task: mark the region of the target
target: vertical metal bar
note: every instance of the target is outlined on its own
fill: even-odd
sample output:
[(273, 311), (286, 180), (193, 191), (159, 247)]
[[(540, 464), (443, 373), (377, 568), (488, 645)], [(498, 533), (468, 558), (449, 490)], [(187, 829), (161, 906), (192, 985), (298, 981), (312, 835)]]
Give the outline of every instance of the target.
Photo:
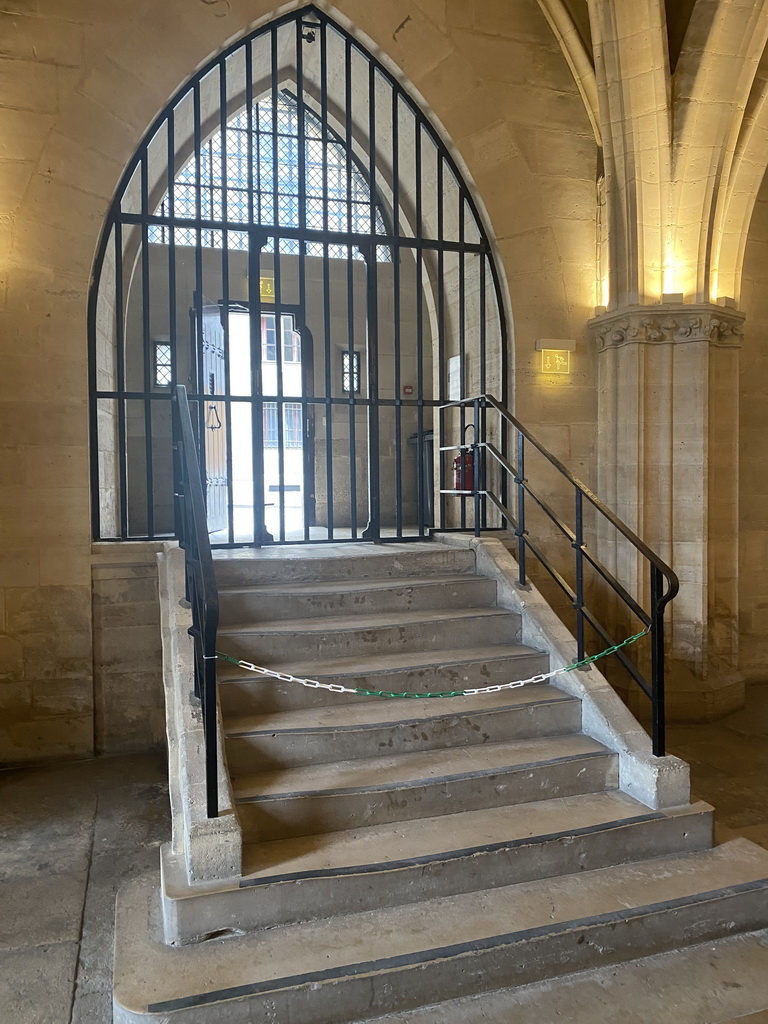
[[(417, 378), (417, 432), (416, 455), (417, 493), (417, 513), (418, 533), (421, 538), (425, 535), (424, 482), (423, 464), (424, 400), (423, 385), (424, 381), (423, 365), (423, 251), (420, 244), (414, 250), (416, 261), (416, 332)], [(420, 118), (414, 117), (415, 131), (414, 141), (415, 149), (416, 205), (416, 228), (419, 239), (423, 238), (423, 224), (422, 159), (422, 131)]]
[(264, 487), (264, 437), (263, 426), (264, 404), (262, 378), (261, 302), (260, 295), (260, 267), (261, 247), (265, 239), (261, 232), (252, 227), (249, 231), (248, 276), (249, 322), (249, 337), (251, 353), (252, 443), (252, 489), (254, 546), (260, 546), (266, 541)]
[(169, 313), (169, 332), (171, 375), (171, 384), (172, 390), (177, 385), (179, 377), (177, 344), (178, 340), (176, 262), (176, 233), (174, 225), (175, 211), (175, 122), (173, 108), (168, 112), (167, 125), (167, 214), (169, 218), (168, 237), (168, 279)]
[(194, 307), (195, 328), (191, 333), (191, 343), (193, 350), (191, 365), (195, 370), (194, 387), (199, 397), (196, 404), (198, 449), (204, 496), (207, 500), (207, 482), (205, 443), (205, 411), (204, 392), (205, 394), (203, 347), (204, 343), (203, 310), (204, 300), (203, 289), (202, 238), (200, 222), (202, 218), (202, 158), (200, 91), (199, 81), (195, 81), (193, 89), (193, 128), (195, 163), (195, 200), (197, 225), (196, 230), (195, 263), (195, 284)]
[(278, 483), (279, 537), (281, 542), (286, 541), (285, 512), (285, 413), (283, 367), (284, 357), (282, 292), (280, 255), (278, 251), (278, 241), (275, 237), (275, 250), (273, 256), (274, 290), (274, 307), (276, 338), (277, 406), (278, 448)]
[[(245, 93), (247, 137), (246, 142), (247, 164), (247, 215), (249, 227), (254, 225), (254, 163), (253, 140), (254, 136), (253, 123), (253, 60), (252, 41), (248, 40), (245, 44)], [(276, 28), (272, 28), (273, 46), (276, 35)], [(249, 249), (252, 240), (249, 235)]]
[(654, 756), (664, 756), (666, 751), (665, 722), (665, 687), (664, 610), (661, 604), (663, 593), (663, 577), (660, 571), (655, 565), (651, 564), (650, 572), (651, 596), (651, 644), (652, 672), (651, 676), (652, 690), (652, 742)]
[[(486, 299), (485, 292), (486, 284), (485, 269), (486, 257), (483, 253), (479, 255), (479, 314), (480, 320), (479, 329), (480, 365), (480, 394), (485, 395), (487, 390), (486, 326)], [(487, 466), (486, 457), (487, 452), (484, 447), (482, 462), (482, 527), (487, 529), (487, 500), (486, 491), (488, 484), (486, 477)], [(477, 439), (485, 443), (487, 439), (487, 406), (484, 400), (481, 407), (480, 434)]]
[(151, 333), (151, 295), (149, 253), (148, 200), (148, 155), (145, 147), (141, 160), (141, 211), (142, 215), (141, 236), (142, 323), (144, 363), (143, 370), (144, 394), (144, 413), (147, 535), (150, 539), (154, 537), (154, 478), (152, 424), (152, 403), (149, 396), (153, 388), (154, 357)]
[(479, 538), (481, 534), (480, 513), (480, 454), (482, 450), (478, 441), (479, 437), (480, 419), (480, 398), (475, 398), (473, 405), (473, 422), (475, 439), (475, 443), (473, 449), (473, 479), (474, 501), (474, 536)]
[(223, 329), (224, 363), (225, 457), (227, 481), (227, 539), (229, 543), (234, 543), (233, 451), (232, 430), (232, 404), (229, 400), (231, 395), (230, 366), (230, 298), (229, 275), (229, 234), (226, 224), (229, 220), (228, 167), (228, 100), (226, 58), (222, 58), (219, 64), (219, 91), (221, 146), (221, 177), (222, 235), (221, 256), (222, 290), (221, 316)]
[(380, 541), (381, 519), (380, 513), (379, 418), (379, 388), (378, 321), (377, 317), (378, 303), (376, 264), (374, 252), (376, 243), (370, 242), (366, 248), (366, 301), (368, 404), (368, 468), (369, 490), (369, 521), (362, 538), (376, 542)]
[(206, 797), (208, 818), (218, 817), (218, 776), (216, 675), (215, 628), (212, 643), (209, 634), (209, 629), (203, 624), (203, 691), (205, 695), (203, 712), (206, 749)]
[(118, 215), (115, 221), (115, 277), (116, 285), (115, 308), (116, 370), (118, 398), (117, 403), (118, 445), (119, 530), (120, 539), (127, 539), (129, 535), (127, 503), (127, 456), (126, 433), (126, 400), (123, 396), (125, 391), (125, 318), (122, 230), (122, 223)]
[(578, 486), (575, 490), (575, 541), (573, 545), (575, 550), (576, 596), (574, 605), (576, 613), (577, 654), (577, 660), (581, 661), (585, 656), (584, 617), (584, 583), (583, 528), (583, 495)]
[(518, 432), (517, 476), (515, 481), (517, 485), (517, 526), (516, 533), (518, 540), (518, 582), (521, 586), (526, 584), (526, 569), (525, 562), (526, 556), (525, 535), (525, 439), (522, 433)]
[[(438, 334), (438, 396), (441, 406), (448, 400), (445, 331), (445, 258), (442, 244), (444, 238), (444, 160), (441, 156), (438, 166), (437, 189), (437, 230), (438, 240), (441, 244), (437, 254), (437, 312)], [(447, 528), (447, 505), (446, 496), (443, 492), (446, 487), (445, 460), (440, 448), (446, 444), (445, 436), (447, 413), (441, 407), (438, 414), (439, 428), (439, 440), (434, 449), (439, 462), (439, 524), (441, 528)]]
[[(459, 265), (459, 280), (458, 284), (459, 298), (458, 324), (459, 328), (459, 358), (461, 389), (461, 395), (463, 399), (467, 378), (466, 363), (466, 290), (465, 252), (463, 248), (465, 240), (465, 224), (464, 219), (465, 209), (463, 184), (459, 182), (458, 199), (458, 229), (460, 250), (458, 255)], [(462, 496), (462, 527), (466, 529), (466, 498)], [(474, 433), (474, 443), (480, 440), (478, 431), (476, 426)], [(462, 416), (462, 440), (464, 433), (464, 421)], [(475, 487), (478, 482), (475, 477)]]
[[(296, 97), (297, 117), (298, 225), (299, 230), (298, 243), (298, 285), (300, 314), (303, 322), (307, 324), (306, 252), (307, 248), (306, 237), (307, 224), (306, 217), (307, 198), (306, 193), (306, 108), (304, 100), (304, 71), (302, 18), (296, 21), (295, 43), (296, 53)], [(328, 441), (329, 421), (330, 417), (326, 415), (326, 445)], [(275, 239), (276, 259), (279, 254), (279, 240)], [(305, 537), (309, 538), (309, 526), (305, 523)]]
[[(333, 351), (331, 343), (331, 299), (329, 253), (328, 242), (323, 245), (324, 256), (322, 274), (323, 309), (324, 361), (326, 427), (325, 431), (326, 451), (327, 537), (331, 541), (334, 536), (334, 491), (333, 428), (334, 408), (331, 400), (333, 389)], [(328, 80), (326, 23), (322, 21), (320, 29), (321, 107), (321, 132), (323, 159), (322, 179), (323, 183), (323, 231), (328, 234), (328, 175), (327, 168), (328, 146)]]
[[(351, 540), (356, 540), (358, 535), (357, 517), (356, 406), (356, 398), (354, 382), (355, 358), (355, 319), (353, 247), (351, 243), (347, 246), (347, 348), (350, 372), (350, 383), (348, 413), (349, 423), (350, 493)], [(346, 36), (345, 41), (345, 136), (347, 215), (347, 230), (350, 234), (353, 230), (352, 197), (352, 132), (353, 100), (351, 71), (352, 49), (351, 37)], [(362, 374), (361, 366), (358, 375)]]
[(402, 427), (401, 331), (401, 300), (400, 296), (401, 284), (401, 250), (398, 242), (399, 236), (399, 103), (397, 90), (391, 87), (392, 99), (392, 181), (393, 243), (390, 254), (393, 264), (393, 309), (394, 355), (395, 437), (396, 461), (396, 536), (401, 539), (403, 535)]

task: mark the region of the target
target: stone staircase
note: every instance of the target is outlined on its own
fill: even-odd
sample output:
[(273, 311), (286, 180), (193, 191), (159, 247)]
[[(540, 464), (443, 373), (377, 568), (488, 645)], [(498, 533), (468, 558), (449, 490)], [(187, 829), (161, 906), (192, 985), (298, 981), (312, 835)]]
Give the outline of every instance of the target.
[[(230, 666), (220, 673), (220, 698), (230, 778), (244, 840), (240, 877), (190, 885), (181, 860), (164, 851), (162, 901), (150, 880), (124, 889), (118, 903), (115, 991), (115, 1021), (273, 1021), (282, 1024), (347, 1024), (440, 1002), (440, 1021), (462, 1020), (459, 999), (761, 928), (768, 922), (768, 853), (741, 840), (712, 849), (712, 811), (705, 803), (653, 811), (621, 790), (618, 754), (582, 732), (582, 701), (544, 682), (475, 697), (418, 700), (365, 698), (266, 679)], [(470, 549), (427, 543), (375, 547), (346, 545), (229, 553), (216, 561), (222, 617), (218, 648), (237, 657), (299, 676), (379, 691), (440, 691), (492, 685), (548, 671), (547, 655), (520, 644), (521, 616), (496, 605), (496, 581), (475, 574), (475, 554)]]

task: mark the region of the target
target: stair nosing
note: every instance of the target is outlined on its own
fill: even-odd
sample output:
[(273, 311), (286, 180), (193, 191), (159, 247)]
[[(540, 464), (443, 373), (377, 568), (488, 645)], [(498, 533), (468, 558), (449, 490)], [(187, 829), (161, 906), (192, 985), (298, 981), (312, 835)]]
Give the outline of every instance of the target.
[[(423, 717), (387, 718), (374, 721), (341, 725), (309, 726), (293, 726), (288, 723), (282, 726), (277, 722), (275, 726), (250, 728), (235, 732), (232, 726), (237, 721), (250, 717), (257, 718), (268, 718), (271, 716), (232, 716), (229, 720), (232, 725), (224, 724), (224, 732), (227, 739), (264, 736), (276, 733), (303, 735), (314, 734), (321, 735), (329, 732), (366, 731), (389, 726), (406, 726), (410, 724), (431, 724), (450, 717), (462, 717), (495, 712), (510, 711), (552, 706), (565, 706), (580, 703), (579, 698), (560, 690), (558, 694), (552, 694), (542, 698), (533, 698), (518, 703), (496, 704), (469, 709), (450, 711)], [(422, 702), (414, 697), (405, 699), (388, 701), (386, 706), (414, 707)], [(276, 716), (289, 718), (296, 713), (292, 708), (286, 711), (276, 712)], [(354, 706), (359, 707), (361, 702), (357, 702)], [(307, 710), (302, 708), (299, 713), (303, 713)], [(424, 704), (430, 699), (424, 698)]]
[(415, 779), (386, 782), (370, 786), (350, 786), (312, 790), (285, 791), (278, 793), (262, 793), (249, 796), (238, 795), (242, 792), (242, 787), (236, 784), (246, 778), (258, 778), (259, 773), (241, 777), (233, 783), (235, 804), (266, 804), (271, 802), (298, 799), (337, 797), (351, 794), (382, 793), (457, 782), (472, 779), (506, 775), (514, 772), (551, 767), (570, 762), (574, 763), (602, 758), (617, 758), (617, 754), (607, 748), (601, 750), (589, 751), (536, 761), (522, 762), (490, 768), (480, 768), (470, 771)]
[(362, 632), (374, 629), (396, 628), (404, 625), (413, 626), (447, 623), (481, 617), (487, 618), (510, 619), (519, 619), (519, 613), (495, 606), (473, 608), (426, 609), (415, 611), (399, 612), (389, 611), (369, 613), (361, 615), (320, 616), (303, 619), (285, 619), (226, 626), (218, 630), (220, 636), (234, 636), (246, 634), (267, 634), (276, 635), (296, 633), (302, 635), (326, 631), (338, 632)]
[[(356, 656), (333, 659), (329, 661), (307, 660), (291, 664), (283, 662), (271, 665), (272, 670), (283, 672), (291, 668), (300, 668), (304, 671), (312, 671), (315, 676), (337, 676), (342, 677), (407, 671), (411, 669), (423, 669), (501, 660), (512, 660), (528, 657), (547, 657), (547, 653), (521, 643), (510, 642), (497, 644), (489, 644), (474, 648), (457, 648), (446, 651), (403, 651), (402, 658), (415, 659), (420, 656), (429, 660), (422, 662), (410, 660), (405, 664), (396, 668), (386, 667), (382, 669), (366, 668), (366, 660), (381, 660), (382, 655), (372, 655), (367, 659)], [(218, 677), (218, 682), (223, 685), (248, 680), (256, 682), (265, 682), (267, 678), (249, 673), (243, 676), (231, 674)], [(353, 669), (323, 668), (329, 664), (336, 666), (345, 662), (352, 664)], [(453, 659), (445, 656), (463, 651), (463, 657)], [(507, 653), (496, 653), (502, 649)]]

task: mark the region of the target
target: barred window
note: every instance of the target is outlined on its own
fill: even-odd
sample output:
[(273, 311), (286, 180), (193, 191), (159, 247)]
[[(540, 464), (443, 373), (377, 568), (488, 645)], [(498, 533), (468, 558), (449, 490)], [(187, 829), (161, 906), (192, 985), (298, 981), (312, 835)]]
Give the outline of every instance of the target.
[(346, 394), (360, 394), (360, 352), (356, 351), (350, 352), (347, 350), (342, 352), (342, 391)]
[[(303, 420), (301, 403), (286, 402), (283, 407), (283, 444), (285, 449), (299, 449), (303, 447)], [(278, 418), (278, 402), (265, 402), (263, 408), (263, 443), (265, 448), (276, 449), (279, 445)]]
[(158, 387), (170, 387), (172, 383), (172, 371), (171, 348), (170, 344), (161, 342), (156, 342), (154, 347), (155, 361), (155, 385)]
[[(223, 221), (270, 226), (361, 234), (386, 235), (384, 216), (363, 173), (349, 156), (339, 136), (304, 105), (302, 133), (297, 101), (283, 89), (274, 102), (271, 95), (253, 104), (251, 118), (245, 109), (210, 137), (177, 175), (171, 197), (167, 193), (156, 212), (156, 216), (209, 221)], [(285, 238), (280, 240), (280, 252), (298, 254), (303, 243), (306, 255), (362, 259), (357, 247)], [(220, 227), (175, 227), (174, 240), (177, 245), (222, 248), (224, 232)], [(169, 225), (150, 225), (149, 242), (168, 244), (170, 233)], [(248, 249), (247, 233), (229, 230), (226, 244), (229, 249)], [(390, 246), (377, 245), (377, 261), (391, 262)], [(263, 251), (274, 251), (272, 239)], [(303, 147), (303, 175), (300, 168)]]

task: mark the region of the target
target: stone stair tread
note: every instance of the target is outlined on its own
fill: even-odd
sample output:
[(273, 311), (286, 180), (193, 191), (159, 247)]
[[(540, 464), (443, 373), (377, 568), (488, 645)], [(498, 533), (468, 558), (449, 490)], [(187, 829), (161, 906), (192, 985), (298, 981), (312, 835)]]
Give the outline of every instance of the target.
[(305, 561), (309, 559), (338, 560), (341, 564), (359, 559), (372, 560), (382, 559), (387, 560), (399, 556), (410, 558), (419, 553), (431, 554), (437, 551), (454, 554), (456, 548), (432, 539), (421, 541), (408, 541), (404, 542), (388, 541), (380, 546), (366, 543), (352, 543), (347, 540), (322, 544), (313, 543), (284, 545), (267, 545), (260, 547), (214, 548), (212, 554), (214, 562), (237, 562), (241, 561), (256, 562)]
[(479, 579), (487, 579), (473, 574), (464, 573), (438, 576), (389, 577), (379, 578), (347, 579), (321, 581), (279, 582), (252, 585), (242, 584), (220, 585), (218, 589), (220, 594), (263, 594), (266, 599), (279, 595), (335, 594), (341, 591), (349, 593), (364, 592), (376, 590), (404, 590), (410, 588), (442, 587), (472, 583)]
[(470, 713), (499, 710), (512, 707), (529, 708), (556, 703), (575, 703), (577, 699), (552, 686), (541, 685), (505, 690), (496, 693), (444, 699), (391, 699), (371, 698), (346, 705), (342, 704), (225, 719), (224, 728), (226, 737), (251, 736), (279, 731), (319, 732), (329, 730), (337, 731), (349, 728), (416, 722), (430, 723), (436, 720), (457, 717)]
[(442, 748), (369, 758), (259, 772), (234, 779), (233, 786), (236, 801), (262, 801), (306, 794), (336, 794), (342, 792), (378, 791), (395, 790), (428, 782), (494, 775), (500, 771), (607, 755), (611, 753), (601, 744), (582, 734), (574, 734), (463, 747)]
[[(484, 849), (496, 844), (513, 845), (525, 842), (535, 843), (554, 835), (567, 837), (587, 830), (614, 827), (640, 820), (662, 819), (666, 812), (653, 811), (624, 793), (615, 790), (556, 798), (517, 805), (476, 810), (359, 828), (310, 836), (244, 844), (241, 886), (328, 873), (337, 874), (399, 864), (446, 859), (463, 851)], [(696, 811), (706, 805), (692, 805), (686, 812)]]
[(624, 1024), (768, 1024), (768, 928), (619, 963), (583, 970), (561, 977), (477, 994), (366, 1020), (365, 1024), (548, 1024), (557, 1021), (569, 1024), (614, 1024), (619, 1015)]
[[(680, 913), (680, 907), (717, 902), (745, 893), (768, 893), (768, 852), (743, 840), (735, 840), (712, 850), (560, 876), (317, 921), (196, 944), (181, 951), (165, 947), (151, 936), (158, 925), (159, 906), (151, 881), (141, 879), (123, 888), (117, 900), (115, 1002), (120, 1007), (159, 1014), (258, 993), (266, 999), (269, 993), (309, 985), (320, 990), (325, 983), (417, 968), (423, 964), (475, 955), (489, 949), (510, 947), (535, 935), (539, 946), (546, 936), (604, 924), (614, 928), (624, 921), (666, 912)], [(520, 950), (509, 953), (513, 957), (526, 955)]]
[(326, 616), (298, 620), (294, 619), (232, 625), (219, 629), (219, 636), (224, 637), (231, 635), (254, 634), (293, 634), (359, 632), (387, 627), (428, 625), (454, 622), (459, 623), (475, 618), (514, 619), (514, 613), (502, 608), (482, 607), (450, 609), (368, 613), (357, 616)]
[[(493, 660), (527, 658), (533, 656), (547, 657), (541, 652), (524, 644), (508, 644), (484, 645), (480, 651), (475, 647), (465, 647), (435, 651), (410, 651), (371, 655), (367, 658), (354, 657), (304, 661), (270, 663), (268, 667), (276, 671), (291, 674), (301, 678), (348, 677), (366, 676), (410, 669), (416, 670)], [(269, 678), (256, 675), (221, 661), (218, 667), (218, 673), (222, 682), (246, 677), (252, 680), (270, 682)]]

